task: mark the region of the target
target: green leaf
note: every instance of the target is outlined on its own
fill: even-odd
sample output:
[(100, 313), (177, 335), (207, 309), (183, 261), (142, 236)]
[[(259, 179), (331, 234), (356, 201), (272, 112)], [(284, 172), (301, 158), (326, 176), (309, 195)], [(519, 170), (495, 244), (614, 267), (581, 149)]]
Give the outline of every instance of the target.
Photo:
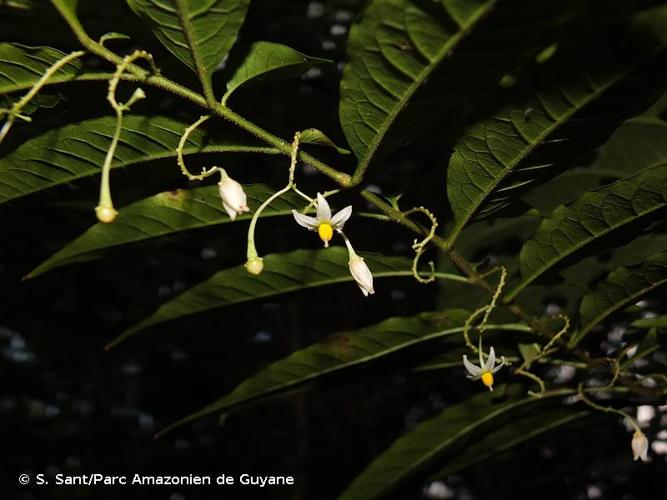
[(165, 48), (189, 67), (197, 72), (208, 98), (213, 96), (211, 85), (211, 74), (222, 62), (235, 42), (249, 6), (250, 0), (127, 0), (130, 6), (149, 26)]
[[(164, 322), (212, 309), (258, 299), (276, 296), (290, 292), (328, 285), (353, 281), (348, 268), (348, 253), (344, 247), (333, 247), (325, 250), (300, 250), (283, 254), (272, 254), (264, 257), (264, 271), (258, 276), (249, 274), (243, 265), (220, 271), (207, 280), (193, 287), (160, 307), (154, 314), (128, 330), (109, 344), (109, 348), (143, 329)], [(398, 276), (412, 276), (410, 259), (369, 254), (364, 257), (375, 278)], [(361, 293), (354, 284), (354, 293)]]
[(652, 327), (641, 342), (637, 344), (635, 352), (619, 365), (620, 370), (623, 371), (630, 367), (638, 360), (648, 356), (660, 348), (662, 344), (658, 341), (657, 330), (658, 327)]
[(667, 283), (667, 252), (660, 252), (639, 265), (620, 267), (609, 274), (607, 278), (596, 286), (594, 290), (583, 298), (580, 308), (580, 330), (573, 335), (572, 344), (575, 345), (583, 339), (591, 329), (615, 312), (635, 302), (644, 295)]
[(300, 139), (300, 143), (315, 144), (329, 147), (334, 149), (341, 154), (350, 154), (350, 151), (344, 148), (339, 147), (327, 136), (321, 131), (312, 127), (301, 132)]
[[(295, 352), (285, 358), (271, 364), (243, 382), (229, 394), (200, 410), (180, 420), (163, 431), (163, 433), (192, 420), (214, 412), (227, 412), (251, 402), (291, 391), (305, 384), (310, 384), (342, 371), (360, 367), (422, 343), (462, 333), (464, 324), (470, 313), (463, 310), (450, 310), (440, 313), (424, 313), (408, 318), (390, 318), (378, 324), (352, 332), (342, 332), (329, 336), (322, 341)], [(457, 363), (461, 365), (460, 355)]]
[(441, 469), (430, 477), (434, 479), (445, 478), (475, 464), (480, 463), (538, 436), (580, 420), (591, 415), (591, 411), (579, 410), (569, 407), (561, 407), (516, 419), (509, 424), (491, 432), (476, 440), (454, 457)]
[(526, 364), (526, 368), (530, 369), (532, 363), (541, 353), (541, 348), (539, 344), (535, 343), (528, 344), (520, 343), (518, 346), (519, 351), (523, 359)]
[(667, 315), (664, 315), (656, 317), (646, 318), (639, 319), (632, 322), (631, 325), (638, 328), (659, 328), (663, 329), (667, 328)]
[(500, 386), (493, 392), (482, 392), (459, 404), (445, 410), (435, 417), (421, 424), (413, 430), (395, 441), (388, 450), (378, 456), (351, 484), (340, 496), (338, 500), (366, 500), (386, 497), (396, 488), (416, 476), (427, 475), (431, 467), (450, 453), (456, 452), (477, 435), (503, 424), (518, 413), (536, 408), (547, 399), (564, 395), (573, 392), (565, 390), (546, 393), (541, 399), (523, 398), (516, 395), (517, 387)]
[(360, 168), (365, 168), (376, 154), (385, 153), (407, 143), (446, 114), (452, 115), (456, 109), (473, 101), (469, 93), (485, 92), (496, 85), (501, 76), (542, 43), (562, 21), (567, 1), (538, 2), (521, 0), (512, 2), (492, 0), (444, 0), (440, 3), (414, 0), (371, 0), (359, 19), (351, 26), (348, 42), (348, 62), (345, 67), (341, 83), (340, 120), (347, 140), (358, 159)]
[(601, 148), (599, 156), (591, 166), (592, 169), (604, 169), (623, 177), (644, 169), (667, 163), (667, 122), (656, 117), (640, 116), (626, 122), (611, 136), (609, 141)]
[[(0, 159), (0, 204), (33, 193), (89, 176), (99, 174), (110, 143), (116, 122), (115, 117), (102, 117), (56, 129), (23, 143), (19, 148)], [(175, 158), (175, 151), (183, 131), (190, 124), (169, 118), (131, 115), (124, 118), (122, 134), (112, 164), (112, 168), (126, 167), (164, 158)], [(275, 153), (274, 149), (256, 145), (253, 141), (242, 141), (229, 138), (220, 139), (212, 137), (203, 129), (197, 129), (189, 137), (183, 153), (189, 155), (202, 152), (231, 152), (246, 151), (266, 153)]]
[(534, 236), (525, 243), (520, 252), (520, 260), (523, 280), (506, 296), (506, 300), (510, 300), (524, 288), (558, 264), (562, 264), (566, 258), (570, 258), (590, 244), (611, 233), (642, 222), (653, 216), (667, 205), (667, 165), (663, 165), (597, 190), (586, 193), (572, 204), (560, 206), (542, 221)]
[[(136, 243), (185, 231), (233, 222), (223, 208), (217, 186), (208, 186), (198, 188), (165, 192), (138, 201), (119, 210), (119, 214), (113, 224), (97, 223), (76, 239), (35, 268), (26, 278), (32, 278), (49, 270), (72, 263), (91, 260), (102, 256), (103, 252), (122, 246)], [(291, 209), (301, 210), (304, 206), (303, 198), (290, 192), (273, 201), (262, 213), (260, 217), (269, 217), (291, 215)], [(254, 210), (275, 192), (269, 185), (244, 185), (251, 213), (238, 214), (236, 221), (250, 220)]]
[[(580, 40), (572, 50), (562, 52), (547, 63), (538, 65), (529, 88), (516, 89), (517, 96), (491, 116), (471, 125), (455, 145), (447, 173), (447, 192), (457, 222), (447, 243), (453, 244), (461, 230), (473, 220), (487, 216), (515, 201), (523, 191), (551, 178), (570, 166), (574, 160), (599, 146), (621, 122), (648, 105), (655, 89), (663, 87), (661, 78), (646, 77), (638, 80), (638, 72), (654, 71), (648, 62), (657, 63), (650, 58), (665, 46), (661, 42), (648, 48), (633, 41), (632, 35), (624, 36), (616, 34), (621, 38), (609, 47), (609, 40)], [(624, 175), (635, 173), (635, 168)]]
[[(43, 75), (49, 67), (68, 54), (55, 49), (47, 47), (30, 47), (18, 44), (6, 43), (0, 43), (0, 95), (21, 91), (30, 89)], [(80, 60), (74, 60), (59, 69), (50, 79), (50, 83), (60, 83), (74, 80), (81, 74), (82, 66)]]
[(307, 56), (287, 46), (273, 42), (259, 41), (253, 43), (248, 49), (243, 60), (231, 76), (227, 82), (227, 90), (222, 99), (223, 105), (237, 88), (253, 80), (281, 80), (300, 75), (315, 65), (333, 62), (329, 60)]

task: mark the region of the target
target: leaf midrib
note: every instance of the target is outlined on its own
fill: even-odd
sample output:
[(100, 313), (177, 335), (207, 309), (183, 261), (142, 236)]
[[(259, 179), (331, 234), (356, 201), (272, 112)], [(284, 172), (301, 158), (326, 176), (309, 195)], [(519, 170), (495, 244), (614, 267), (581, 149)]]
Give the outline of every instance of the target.
[[(271, 147), (253, 146), (239, 146), (209, 145), (211, 146), (183, 148), (183, 152), (184, 156), (201, 153), (247, 152), (266, 154), (278, 154), (277, 150)], [(0, 205), (34, 193), (72, 182), (80, 179), (97, 175), (101, 173), (101, 168), (100, 170), (84, 174), (69, 177), (65, 179), (49, 183), (48, 188), (40, 188), (23, 191), (17, 196), (12, 196), (7, 199), (0, 197)], [(157, 153), (143, 156), (138, 159), (112, 163), (112, 169), (124, 168), (139, 163), (148, 162), (177, 156), (175, 151), (168, 150), (163, 153)], [(10, 171), (14, 170), (14, 161), (8, 161), (8, 167), (0, 168), (0, 174), (6, 171)]]
[(194, 63), (207, 100), (214, 102), (215, 99), (209, 74), (202, 61), (198, 50), (198, 46), (193, 37), (193, 28), (188, 16), (187, 5), (185, 5), (186, 0), (174, 0), (178, 18), (186, 38), (187, 42), (191, 49), (191, 55)]
[(625, 299), (612, 305), (612, 307), (604, 310), (585, 325), (577, 334), (573, 336), (572, 341), (575, 345), (584, 337), (589, 333), (591, 329), (603, 320), (629, 303), (649, 292), (667, 283), (667, 277), (648, 286), (629, 296)]
[(513, 161), (504, 169), (502, 174), (495, 181), (490, 184), (488, 188), (483, 190), (482, 195), (465, 217), (455, 225), (450, 236), (447, 241), (447, 247), (451, 248), (456, 241), (462, 230), (477, 212), (487, 199), (490, 194), (497, 188), (500, 183), (513, 173), (518, 164), (524, 161), (544, 140), (573, 116), (617, 83), (633, 70), (634, 66), (617, 75), (617, 77), (597, 89), (582, 101), (580, 102), (578, 107), (574, 107), (557, 120), (554, 120), (554, 124), (543, 131), (538, 137), (518, 158)]
[[(45, 86), (62, 84), (67, 83), (75, 83), (81, 81), (104, 81), (109, 80), (114, 76), (113, 73), (96, 72), (78, 74), (53, 76), (46, 82)], [(29, 89), (33, 87), (38, 78), (35, 78), (35, 82), (20, 82), (17, 84), (4, 86), (0, 86), (0, 95), (5, 95), (20, 91)], [(139, 81), (136, 77), (126, 73), (125, 73), (120, 76), (120, 80), (129, 81)]]
[(558, 263), (592, 242), (608, 234), (636, 221), (657, 211), (665, 209), (665, 204), (663, 204), (641, 213), (634, 217), (625, 220), (617, 226), (611, 227), (584, 240), (574, 245), (565, 253), (560, 253), (543, 266), (525, 278), (505, 297), (504, 302), (508, 303), (521, 291), (527, 286), (530, 285), (535, 278), (541, 275), (547, 270), (553, 267), (555, 263)]
[[(319, 371), (308, 376), (258, 392), (249, 397), (233, 398), (225, 404), (221, 404), (222, 400), (231, 397), (235, 391), (239, 388), (246, 382), (252, 380), (259, 372), (240, 384), (228, 396), (224, 396), (219, 402), (213, 403), (207, 406), (201, 410), (182, 419), (168, 426), (160, 433), (165, 433), (183, 424), (211, 413), (218, 411), (225, 411), (239, 405), (244, 404), (276, 394), (281, 393), (286, 389), (294, 388), (335, 372), (368, 362), (414, 345), (448, 335), (463, 332), (464, 327), (457, 327), (449, 329), (442, 330), (384, 350), (378, 353), (366, 356), (344, 364)], [(488, 325), (487, 328), (490, 329), (502, 325)]]
[(421, 86), (426, 78), (439, 66), (443, 59), (447, 56), (449, 51), (454, 47), (469, 33), (471, 29), (491, 11), (499, 0), (490, 0), (486, 5), (478, 10), (459, 30), (438, 52), (433, 61), (426, 65), (415, 80), (408, 88), (402, 99), (398, 100), (397, 103), (388, 114), (378, 132), (374, 137), (363, 158), (357, 168), (362, 171), (366, 169), (389, 129), (393, 124), (396, 118), (403, 110), (407, 105), (413, 95)]
[[(449, 438), (444, 441), (430, 452), (426, 453), (417, 463), (413, 462), (408, 470), (402, 474), (397, 475), (398, 479), (393, 479), (388, 488), (386, 487), (379, 490), (380, 494), (390, 491), (416, 468), (421, 467), (435, 456), (442, 452), (442, 450), (463, 436), (469, 433), (479, 426), (488, 422), (505, 413), (532, 402), (541, 401), (548, 398), (572, 394), (576, 391), (568, 389), (560, 389), (543, 394), (539, 400), (532, 398), (525, 398), (499, 408), (494, 412), (487, 413), (484, 417), (473, 422), (460, 430)], [(343, 499), (346, 497), (342, 496), (339, 498)]]

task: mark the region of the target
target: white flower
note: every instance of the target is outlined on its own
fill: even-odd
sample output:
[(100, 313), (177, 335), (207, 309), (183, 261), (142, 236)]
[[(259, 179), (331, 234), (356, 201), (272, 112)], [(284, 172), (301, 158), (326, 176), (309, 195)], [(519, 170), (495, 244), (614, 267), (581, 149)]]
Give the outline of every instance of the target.
[(363, 258), (355, 254), (350, 256), (349, 263), (349, 269), (352, 276), (354, 278), (364, 295), (374, 294), (373, 281), (373, 277), (371, 272)]
[(493, 347), (490, 347), (489, 355), (486, 362), (483, 361), (482, 350), (479, 351), (479, 357), (480, 365), (479, 367), (475, 365), (468, 360), (466, 355), (463, 355), (463, 362), (465, 367), (469, 374), (468, 377), (473, 380), (477, 380), (481, 379), (482, 383), (492, 391), (494, 381), (493, 374), (497, 372), (504, 364), (501, 360), (496, 367), (496, 356)]
[(331, 210), (329, 204), (319, 192), (317, 195), (317, 212), (316, 217), (312, 217), (301, 214), (295, 210), (292, 210), (293, 216), (298, 224), (312, 231), (317, 231), (324, 244), (325, 248), (329, 246), (329, 241), (332, 239), (334, 230), (340, 230), (351, 215), (352, 211), (352, 207), (348, 206), (332, 216)]
[(349, 269), (352, 276), (365, 296), (375, 293), (373, 286), (373, 277), (371, 272), (363, 258), (357, 255), (352, 246), (349, 240), (342, 231), (339, 231), (341, 235), (344, 239), (348, 250), (349, 258)]
[(632, 440), (631, 445), (633, 453), (633, 460), (641, 459), (644, 463), (648, 461), (647, 453), (648, 449), (648, 441), (645, 435), (638, 429), (634, 434)]
[(223, 203), (223, 207), (233, 221), (239, 213), (249, 212), (246, 196), (241, 184), (229, 177), (226, 173), (222, 173), (222, 178), (218, 184), (219, 188), (219, 193)]

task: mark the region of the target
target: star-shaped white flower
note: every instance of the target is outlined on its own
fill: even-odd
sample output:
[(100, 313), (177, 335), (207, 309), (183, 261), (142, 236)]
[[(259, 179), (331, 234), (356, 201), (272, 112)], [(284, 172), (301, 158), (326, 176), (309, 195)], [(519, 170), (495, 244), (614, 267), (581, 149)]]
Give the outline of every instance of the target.
[(496, 357), (493, 346), (491, 347), (486, 362), (483, 361), (482, 350), (479, 351), (479, 356), (480, 366), (477, 366), (468, 360), (466, 355), (463, 355), (463, 362), (465, 367), (469, 374), (468, 379), (477, 380), (481, 379), (482, 383), (492, 391), (494, 381), (493, 374), (497, 372), (504, 364), (501, 360), (496, 367)]
[(325, 248), (329, 246), (329, 242), (333, 236), (334, 230), (340, 230), (351, 215), (353, 209), (349, 205), (332, 216), (331, 210), (329, 205), (325, 198), (319, 193), (317, 195), (317, 212), (316, 217), (312, 217), (304, 215), (292, 209), (292, 212), (295, 219), (298, 224), (312, 231), (317, 231), (324, 244)]

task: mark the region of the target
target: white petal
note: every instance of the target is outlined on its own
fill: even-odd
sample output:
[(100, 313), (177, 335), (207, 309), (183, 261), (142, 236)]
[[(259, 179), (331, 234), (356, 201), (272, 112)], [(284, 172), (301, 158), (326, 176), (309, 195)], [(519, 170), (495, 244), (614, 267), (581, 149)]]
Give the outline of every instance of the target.
[(316, 231), (319, 225), (319, 221), (315, 218), (301, 214), (295, 210), (292, 210), (292, 215), (293, 213), (294, 218), (298, 224), (312, 231)]
[(496, 359), (496, 357), (493, 346), (492, 348), (491, 346), (489, 353), (489, 357), (488, 357), (486, 362), (484, 365), (484, 370), (487, 371), (491, 371), (494, 367)]
[(463, 363), (466, 369), (469, 373), (471, 375), (474, 377), (479, 377), (483, 370), (472, 363), (468, 360), (466, 355), (463, 355)]
[(633, 436), (631, 446), (632, 444), (633, 456), (634, 460), (640, 459), (645, 462), (648, 461), (647, 453), (648, 449), (648, 441), (646, 437), (643, 433), (639, 432), (635, 432)]
[(235, 220), (237, 213), (238, 212), (223, 200), (223, 207), (229, 216), (231, 220)]
[(241, 184), (227, 176), (226, 178), (220, 181), (218, 185), (221, 198), (224, 204), (225, 203), (238, 212), (243, 212), (248, 211), (246, 195)]
[(502, 364), (500, 364), (494, 368), (491, 371), (490, 369), (490, 373), (494, 374), (495, 373), (501, 369), (504, 365)]
[(317, 195), (317, 219), (321, 221), (331, 221), (331, 210), (329, 205), (326, 199), (319, 193)]
[(369, 294), (374, 294), (373, 281), (373, 277), (371, 272), (367, 265), (365, 264), (364, 259), (354, 254), (349, 261), (349, 271), (366, 297)]
[(347, 220), (349, 219), (352, 213), (352, 206), (348, 206), (338, 212), (333, 216), (331, 220), (332, 226), (336, 229), (342, 229)]

